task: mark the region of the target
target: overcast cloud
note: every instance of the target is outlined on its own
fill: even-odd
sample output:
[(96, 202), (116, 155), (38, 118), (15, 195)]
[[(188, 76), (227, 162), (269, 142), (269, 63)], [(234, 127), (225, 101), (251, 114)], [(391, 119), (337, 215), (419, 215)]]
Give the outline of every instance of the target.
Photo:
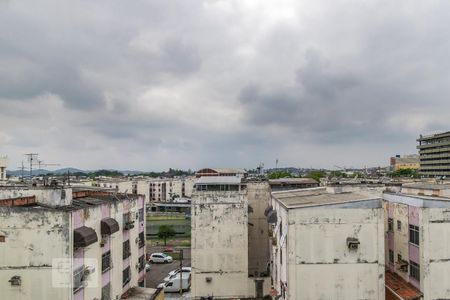
[(278, 157), (281, 166), (315, 167), (387, 165), (389, 156), (416, 152), (415, 141), (418, 135), (450, 130), (450, 31), (450, 1), (323, 1), (215, 0), (127, 1), (0, 1), (0, 153), (10, 157), (10, 169), (18, 168), (25, 152), (37, 152), (48, 162), (88, 169), (104, 168), (162, 170), (170, 167), (195, 169), (205, 166), (255, 167), (260, 162), (271, 168)]

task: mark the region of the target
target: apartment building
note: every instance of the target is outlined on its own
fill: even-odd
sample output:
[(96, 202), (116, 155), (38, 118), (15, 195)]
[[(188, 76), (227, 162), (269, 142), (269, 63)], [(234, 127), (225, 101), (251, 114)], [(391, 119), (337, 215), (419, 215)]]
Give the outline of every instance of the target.
[(398, 171), (404, 169), (412, 169), (416, 170), (420, 168), (420, 159), (419, 155), (415, 154), (411, 154), (409, 155), (402, 155), (404, 156), (398, 155), (390, 158), (390, 167), (391, 171)]
[(192, 262), (192, 299), (199, 299), (203, 297), (214, 296), (214, 299), (243, 299), (261, 297), (268, 294), (270, 287), (270, 280), (268, 273), (269, 257), (267, 243), (267, 235), (268, 225), (264, 218), (263, 211), (269, 200), (269, 187), (267, 183), (252, 183), (244, 182), (242, 178), (234, 176), (209, 176), (200, 178), (195, 185), (195, 190), (192, 196), (192, 250), (191, 254)]
[(129, 295), (135, 295), (139, 286), (144, 286), (145, 274), (145, 205), (143, 196), (124, 194), (112, 194), (105, 191), (81, 188), (43, 187), (9, 187), (0, 189), (0, 282), (1, 298), (12, 300), (17, 299), (71, 299), (75, 300), (88, 299), (120, 299)]
[(191, 197), (194, 186), (196, 179), (195, 177), (177, 177), (175, 178), (157, 178), (149, 180), (149, 197), (150, 201), (155, 202), (168, 202), (174, 199), (178, 198)]
[(93, 186), (97, 187), (113, 189), (120, 193), (137, 194), (136, 188), (134, 183), (132, 180), (124, 179), (103, 179), (94, 183)]
[(6, 169), (8, 165), (8, 158), (5, 156), (0, 156), (0, 181), (5, 181), (6, 179)]
[(417, 141), (418, 142), (417, 149), (419, 149), (420, 159), (420, 165), (419, 174), (430, 177), (441, 177), (450, 175), (450, 131), (447, 132), (423, 136), (422, 134)]
[(401, 192), (393, 193), (388, 191), (384, 193), (386, 217), (385, 223), (386, 233), (386, 291), (387, 299), (421, 299), (425, 300), (438, 299), (450, 299), (450, 239), (447, 234), (450, 230), (450, 184), (411, 184), (402, 186)]
[(335, 300), (364, 299), (384, 300), (384, 220), (381, 198), (367, 196), (355, 193), (328, 193), (324, 187), (308, 189), (272, 192), (271, 204), (266, 211), (267, 221), (272, 224), (270, 231), (271, 235), (272, 277), (275, 293), (281, 299), (302, 300), (331, 299)]

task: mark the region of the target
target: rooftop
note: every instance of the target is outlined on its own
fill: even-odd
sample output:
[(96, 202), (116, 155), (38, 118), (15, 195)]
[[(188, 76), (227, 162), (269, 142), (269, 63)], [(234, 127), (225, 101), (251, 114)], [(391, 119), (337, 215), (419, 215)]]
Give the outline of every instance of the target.
[(340, 204), (363, 201), (379, 199), (377, 198), (370, 197), (356, 193), (351, 192), (339, 193), (335, 194), (331, 193), (327, 193), (324, 188), (314, 188), (310, 189), (293, 190), (280, 192), (273, 192), (272, 197), (279, 201), (284, 206), (287, 208), (301, 208), (326, 205)]
[(241, 177), (233, 176), (201, 176), (196, 182), (196, 184), (211, 185), (238, 185), (242, 183), (242, 179)]
[(313, 183), (317, 184), (318, 183), (316, 180), (309, 178), (280, 178), (278, 179), (270, 179), (269, 182), (271, 184), (281, 184), (285, 183), (290, 184), (296, 184)]
[(401, 187), (412, 189), (434, 190), (446, 190), (450, 189), (450, 183), (440, 184), (436, 184), (428, 183), (430, 184), (424, 183), (416, 183), (414, 184), (405, 184)]
[(387, 271), (385, 275), (385, 284), (387, 288), (395, 293), (403, 299), (408, 300), (412, 300), (417, 299), (423, 295), (420, 291), (410, 284), (402, 279), (400, 276), (389, 271)]

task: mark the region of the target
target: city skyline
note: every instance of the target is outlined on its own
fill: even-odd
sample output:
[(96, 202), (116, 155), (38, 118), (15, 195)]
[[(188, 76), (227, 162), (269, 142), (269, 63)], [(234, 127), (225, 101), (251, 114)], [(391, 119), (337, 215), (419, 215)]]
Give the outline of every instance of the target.
[(270, 169), (279, 158), (279, 166), (332, 168), (336, 165), (344, 167), (385, 166), (392, 155), (416, 153), (416, 140), (420, 135), (447, 131), (450, 107), (447, 79), (450, 75), (447, 59), (450, 48), (445, 32), (450, 22), (445, 13), (450, 9), (449, 2), (419, 2), (414, 5), (406, 1), (391, 3), (376, 1), (355, 2), (346, 1), (208, 1), (151, 1), (132, 3), (116, 1), (102, 3), (42, 1), (37, 3), (0, 2), (0, 155), (8, 155), (11, 169), (20, 166), (24, 153), (37, 152), (46, 162), (84, 169), (165, 170), (169, 168), (198, 169), (205, 166), (255, 168), (261, 161)]

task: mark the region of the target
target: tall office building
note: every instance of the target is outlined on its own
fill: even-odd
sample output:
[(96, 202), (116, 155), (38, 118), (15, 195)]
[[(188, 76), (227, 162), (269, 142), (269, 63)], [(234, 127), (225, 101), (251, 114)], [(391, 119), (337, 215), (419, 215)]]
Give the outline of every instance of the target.
[(419, 149), (420, 159), (420, 167), (419, 171), (420, 175), (431, 177), (446, 176), (450, 175), (450, 131), (446, 132), (426, 136), (420, 135), (419, 139), (417, 139), (418, 144), (417, 147)]

